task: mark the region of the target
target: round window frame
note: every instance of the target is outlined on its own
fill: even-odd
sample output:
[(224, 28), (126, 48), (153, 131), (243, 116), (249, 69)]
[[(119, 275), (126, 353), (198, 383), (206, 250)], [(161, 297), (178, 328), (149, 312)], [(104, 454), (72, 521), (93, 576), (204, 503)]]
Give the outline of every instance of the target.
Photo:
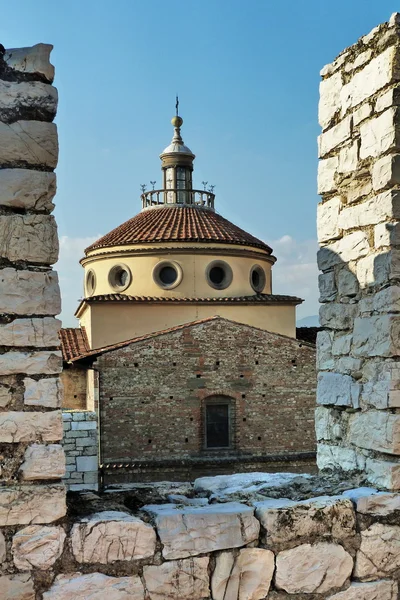
[[(89, 269), (86, 274), (85, 279), (86, 294), (89, 296), (93, 295), (95, 291), (97, 283), (97, 280), (96, 275), (93, 269)], [(89, 278), (92, 277), (93, 281), (92, 285), (89, 284)]]
[[(183, 277), (183, 271), (181, 265), (175, 261), (169, 261), (165, 260), (161, 261), (154, 266), (152, 274), (153, 279), (157, 286), (161, 288), (166, 290), (170, 290), (175, 288), (181, 284)], [(174, 282), (170, 284), (166, 284), (161, 281), (160, 276), (160, 271), (165, 267), (171, 267), (175, 270), (177, 274), (177, 278)]]
[[(130, 285), (132, 281), (132, 275), (131, 271), (127, 265), (122, 263), (120, 263), (113, 266), (110, 270), (108, 276), (108, 281), (111, 288), (116, 291), (119, 292), (125, 291)], [(115, 275), (118, 270), (122, 270), (126, 271), (128, 275), (126, 283), (122, 286), (117, 284)]]
[[(206, 278), (209, 286), (215, 289), (220, 290), (227, 289), (231, 285), (233, 278), (233, 272), (231, 266), (226, 262), (222, 260), (215, 260), (207, 265), (206, 272)], [(219, 284), (215, 283), (211, 281), (210, 274), (211, 270), (216, 267), (223, 268), (225, 275), (223, 281)]]
[[(267, 278), (266, 273), (262, 266), (258, 264), (254, 264), (251, 269), (250, 272), (249, 278), (250, 284), (254, 292), (258, 293), (262, 293), (265, 287), (267, 282)], [(260, 289), (260, 286), (254, 286), (252, 278), (254, 271), (258, 271), (260, 276), (261, 276), (263, 283), (263, 284)]]

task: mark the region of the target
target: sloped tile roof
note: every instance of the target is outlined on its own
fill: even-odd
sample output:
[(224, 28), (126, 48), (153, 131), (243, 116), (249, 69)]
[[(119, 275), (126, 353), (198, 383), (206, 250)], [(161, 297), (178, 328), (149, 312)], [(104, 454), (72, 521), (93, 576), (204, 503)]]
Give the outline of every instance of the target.
[(243, 230), (212, 210), (202, 208), (183, 206), (179, 206), (154, 208), (143, 211), (102, 237), (86, 249), (86, 253), (96, 249), (114, 246), (164, 242), (213, 242), (253, 246), (261, 249), (271, 254), (272, 250), (266, 243)]
[(61, 348), (64, 361), (68, 361), (76, 357), (84, 354), (90, 350), (89, 344), (86, 333), (85, 328), (62, 328), (59, 333), (61, 344)]

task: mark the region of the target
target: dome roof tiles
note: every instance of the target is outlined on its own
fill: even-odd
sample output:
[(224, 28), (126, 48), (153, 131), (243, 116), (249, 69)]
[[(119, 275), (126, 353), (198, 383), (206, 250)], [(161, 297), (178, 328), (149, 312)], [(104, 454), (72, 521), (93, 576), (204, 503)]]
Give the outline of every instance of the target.
[(183, 206), (164, 207), (154, 208), (143, 211), (116, 228), (98, 240), (86, 249), (85, 252), (107, 247), (147, 243), (170, 242), (211, 242), (253, 246), (261, 249), (271, 255), (272, 250), (266, 243), (243, 230), (212, 210), (197, 207)]

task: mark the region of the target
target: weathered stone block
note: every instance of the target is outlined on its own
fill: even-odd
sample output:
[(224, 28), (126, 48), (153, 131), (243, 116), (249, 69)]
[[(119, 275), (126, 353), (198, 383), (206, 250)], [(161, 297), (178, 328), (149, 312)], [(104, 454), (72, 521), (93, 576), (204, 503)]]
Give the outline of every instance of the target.
[(372, 171), (372, 177), (373, 189), (378, 191), (388, 186), (393, 186), (400, 183), (400, 155), (388, 155), (381, 158), (374, 163)]
[(400, 370), (397, 363), (387, 362), (367, 361), (363, 369), (363, 377), (365, 381), (362, 392), (362, 401), (369, 406), (372, 406), (379, 409), (396, 408), (399, 406), (398, 401), (398, 394), (400, 386)]
[(36, 596), (32, 579), (30, 573), (23, 573), (21, 574), (0, 576), (0, 588), (2, 595), (2, 600), (35, 600)]
[[(356, 106), (393, 81), (398, 80), (399, 76), (396, 58), (396, 48), (392, 46), (374, 58), (360, 71), (353, 76), (348, 83), (344, 85), (340, 92), (340, 100), (342, 107), (342, 115), (344, 115), (348, 109)], [(362, 55), (359, 55), (358, 60), (363, 60)]]
[(2, 359), (0, 365), (0, 375), (7, 375), (24, 373), (28, 375), (32, 375), (39, 374), (43, 375), (47, 374), (52, 375), (62, 372), (62, 359), (61, 352), (57, 351), (19, 352), (15, 351), (13, 352), (8, 352), (2, 355)]
[(335, 335), (332, 345), (332, 356), (339, 356), (344, 355), (348, 356), (350, 352), (352, 340), (352, 334), (344, 334), (340, 335)]
[(142, 508), (155, 517), (155, 523), (163, 548), (163, 555), (165, 559), (183, 558), (223, 549), (239, 547), (258, 539), (260, 525), (253, 515), (254, 509), (239, 503), (229, 502), (205, 507), (192, 507), (176, 508), (176, 505), (149, 505)]
[(318, 194), (330, 193), (336, 190), (337, 186), (335, 182), (335, 176), (337, 171), (338, 165), (338, 157), (332, 157), (324, 160), (320, 160), (318, 164)]
[(65, 489), (63, 485), (27, 485), (10, 488), (0, 488), (0, 526), (8, 526), (43, 523), (45, 524), (50, 523), (66, 515)]
[(247, 548), (240, 550), (236, 560), (232, 552), (223, 552), (217, 555), (216, 560), (216, 564), (211, 581), (212, 600), (262, 600), (267, 596), (270, 586), (274, 570), (274, 555), (271, 551), (260, 548)]
[(322, 372), (318, 374), (317, 393), (317, 403), (321, 405), (350, 406), (354, 406), (358, 403), (359, 389), (359, 385), (351, 376), (338, 373), (326, 372)]
[(320, 274), (318, 279), (319, 285), (320, 296), (319, 300), (321, 303), (326, 302), (330, 302), (335, 300), (337, 293), (337, 289), (335, 279), (335, 275), (333, 271), (330, 271), (326, 273)]
[(329, 303), (321, 305), (319, 314), (320, 318), (320, 326), (338, 330), (347, 330), (352, 329), (356, 315), (357, 315), (358, 309), (356, 304)]
[(93, 563), (110, 564), (116, 561), (127, 561), (151, 558), (155, 552), (156, 536), (152, 527), (139, 519), (123, 512), (113, 511), (104, 511), (83, 519), (72, 527), (71, 538), (72, 549), (75, 559), (80, 563)]
[(356, 520), (352, 502), (348, 499), (341, 497), (315, 497), (302, 502), (291, 503), (287, 506), (281, 506), (280, 502), (276, 508), (270, 501), (256, 503), (256, 516), (260, 521), (265, 533), (265, 540), (268, 547), (281, 549), (292, 547), (308, 539), (329, 538), (337, 541), (344, 542), (356, 535)]
[(139, 576), (121, 577), (111, 577), (98, 572), (83, 575), (79, 573), (75, 573), (57, 576), (54, 582), (49, 590), (43, 594), (43, 600), (103, 600), (107, 597), (107, 600), (144, 600), (144, 592), (143, 585)]
[(35, 272), (24, 270), (18, 270), (11, 268), (0, 269), (0, 285), (2, 291), (0, 297), (0, 312), (19, 315), (57, 315), (61, 310), (60, 294), (58, 283), (58, 277), (56, 272)]
[(395, 315), (386, 314), (386, 315), (363, 317), (359, 317), (354, 320), (353, 343), (352, 347), (354, 355), (359, 357), (382, 356), (395, 356), (400, 355), (400, 347), (397, 341), (400, 335), (400, 318)]
[(54, 67), (50, 62), (50, 54), (53, 48), (53, 45), (40, 43), (31, 47), (7, 49), (4, 56), (4, 59), (8, 66), (17, 71), (24, 73), (30, 73), (38, 75), (51, 83), (53, 80), (55, 71)]
[(345, 266), (339, 270), (338, 277), (338, 288), (339, 296), (346, 296), (353, 297), (357, 295), (359, 291), (359, 284), (356, 276)]
[(327, 270), (339, 264), (347, 263), (353, 260), (357, 260), (367, 255), (371, 249), (369, 244), (367, 234), (363, 231), (356, 231), (347, 235), (341, 239), (327, 246), (320, 248), (317, 255), (318, 265), (320, 270)]
[(380, 223), (374, 227), (374, 244), (375, 248), (389, 247), (390, 246), (396, 245), (396, 246), (400, 245), (400, 222), (390, 223), (386, 223)]
[(353, 229), (376, 224), (382, 222), (386, 222), (388, 219), (400, 217), (400, 192), (389, 190), (378, 195), (360, 204), (343, 209), (340, 214), (339, 219), (339, 228), (343, 230)]
[(400, 129), (398, 123), (397, 108), (389, 108), (379, 116), (363, 122), (360, 126), (361, 143), (360, 150), (360, 158), (363, 159), (370, 157), (377, 157), (385, 153), (389, 150), (393, 150), (399, 148), (400, 140)]
[(385, 580), (366, 583), (352, 583), (350, 587), (346, 590), (330, 596), (327, 600), (396, 600), (397, 596), (398, 586), (397, 582)]
[(34, 166), (45, 167), (53, 169), (57, 166), (58, 158), (58, 140), (56, 124), (39, 121), (33, 121), (23, 120), (8, 124), (0, 122), (0, 164), (4, 166)]
[(353, 112), (353, 122), (354, 126), (358, 125), (372, 114), (372, 108), (371, 104), (367, 103), (365, 103), (358, 109)]
[(326, 408), (322, 406), (317, 406), (315, 413), (315, 426), (316, 436), (318, 441), (324, 440), (334, 442), (343, 438), (346, 430), (346, 414), (343, 418), (343, 412), (330, 408)]
[(400, 490), (400, 464), (397, 462), (392, 462), (368, 458), (366, 462), (366, 471), (369, 482), (382, 488), (397, 491), (395, 490)]
[[(47, 445), (33, 444), (26, 449), (24, 456), (24, 461), (20, 468), (23, 480), (59, 479), (63, 477), (65, 473), (65, 457), (63, 449), (61, 445), (53, 444)], [(43, 413), (46, 414), (53, 414), (51, 413)]]
[(342, 74), (338, 72), (330, 77), (320, 82), (320, 88), (319, 86), (320, 95), (318, 115), (320, 125), (325, 129), (330, 123), (332, 119), (341, 107), (340, 98), (340, 94), (342, 87)]
[(17, 532), (14, 536), (12, 542), (12, 551), (15, 566), (21, 570), (29, 570), (36, 568), (43, 570), (48, 570), (62, 554), (65, 539), (66, 535), (62, 527), (51, 527), (47, 526), (31, 525)]
[(393, 513), (395, 511), (400, 511), (400, 494), (380, 492), (372, 495), (366, 495), (358, 497), (356, 505), (358, 513), (379, 516), (386, 516)]
[(157, 566), (145, 566), (143, 570), (143, 574), (147, 590), (149, 594), (150, 600), (165, 600), (169, 598), (176, 600), (201, 600), (209, 598), (209, 580), (208, 569), (209, 557), (201, 557), (175, 561), (169, 561)]
[(400, 527), (393, 525), (387, 525), (380, 523), (374, 523), (367, 529), (361, 532), (361, 545), (356, 555), (354, 575), (358, 578), (366, 580), (376, 579), (378, 577), (385, 577), (400, 568)]
[(39, 120), (51, 120), (55, 117), (57, 109), (58, 98), (57, 89), (48, 84), (35, 81), (18, 82), (0, 81), (0, 120), (8, 122), (23, 118), (29, 113), (29, 119), (33, 117)]
[(354, 449), (335, 445), (330, 445), (319, 443), (317, 447), (317, 465), (320, 470), (331, 470), (336, 471), (340, 469), (344, 471), (362, 471), (365, 467), (365, 457)]
[(378, 285), (389, 281), (392, 279), (398, 279), (400, 275), (400, 257), (398, 249), (384, 250), (359, 259), (356, 270), (358, 280), (361, 288), (366, 288)]
[(54, 207), (52, 200), (56, 192), (56, 177), (55, 173), (23, 169), (4, 169), (0, 170), (0, 205), (15, 208), (20, 208), (28, 210), (43, 210), (52, 211)]
[(42, 413), (38, 412), (27, 412), (9, 411), (0, 413), (0, 442), (11, 443), (37, 441), (40, 437), (44, 441), (56, 441), (62, 439), (63, 434), (61, 412), (55, 411)]
[(329, 152), (350, 138), (351, 132), (351, 117), (347, 117), (340, 122), (324, 133), (321, 134), (318, 139), (319, 151), (319, 157), (322, 158), (326, 157)]
[(329, 331), (323, 330), (325, 331), (319, 331), (317, 335), (317, 369), (322, 370), (332, 369), (334, 366), (334, 361), (332, 355), (332, 343), (333, 333)]
[(379, 313), (394, 313), (400, 311), (400, 286), (392, 285), (391, 286), (383, 289), (362, 299), (359, 304), (360, 312), (362, 316), (372, 312)]
[(29, 262), (45, 264), (53, 264), (57, 261), (59, 248), (58, 243), (57, 229), (54, 217), (50, 215), (9, 215), (5, 216), (0, 216), (0, 255), (5, 258), (11, 261), (15, 261), (24, 260)]
[(59, 378), (48, 378), (37, 380), (26, 378), (24, 380), (25, 389), (24, 396), (24, 404), (28, 406), (42, 406), (48, 408), (59, 408), (62, 406), (63, 390), (62, 384)]
[(58, 333), (60, 329), (61, 322), (57, 319), (50, 317), (20, 319), (16, 319), (8, 323), (0, 325), (0, 345), (14, 347), (21, 346), (44, 347), (59, 346), (59, 342)]
[(342, 546), (328, 543), (318, 543), (314, 545), (304, 544), (279, 553), (276, 558), (276, 567), (275, 584), (278, 589), (282, 589), (292, 594), (307, 593), (317, 593), (321, 594), (343, 586), (351, 574), (353, 566), (353, 558), (344, 550)]
[(357, 169), (359, 154), (359, 144), (358, 139), (357, 141), (348, 146), (342, 148), (339, 153), (339, 158), (338, 173), (344, 174), (349, 173)]
[[(339, 215), (342, 205), (341, 201), (339, 197), (335, 197), (323, 203), (319, 203), (317, 207), (317, 230), (319, 242), (340, 238), (342, 233), (338, 225), (339, 219)], [(327, 160), (333, 160), (332, 158)], [(326, 162), (325, 160), (320, 162)]]
[(400, 414), (392, 414), (382, 411), (371, 410), (361, 413), (356, 413), (349, 418), (349, 425), (348, 438), (351, 443), (359, 447), (374, 450), (380, 452), (392, 454), (400, 454)]

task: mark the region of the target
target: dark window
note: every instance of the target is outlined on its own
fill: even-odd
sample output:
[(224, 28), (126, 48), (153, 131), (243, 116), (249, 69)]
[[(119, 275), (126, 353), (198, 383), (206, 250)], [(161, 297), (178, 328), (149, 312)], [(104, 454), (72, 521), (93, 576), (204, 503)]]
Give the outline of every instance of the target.
[(168, 285), (173, 284), (176, 280), (178, 275), (176, 270), (174, 267), (170, 266), (165, 266), (160, 269), (159, 276), (160, 280), (164, 285)]
[(230, 437), (229, 408), (229, 404), (208, 404), (206, 407), (206, 448), (213, 448), (230, 447)]
[(211, 282), (217, 285), (219, 285), (223, 282), (225, 275), (225, 273), (222, 267), (217, 266), (212, 268), (211, 267), (209, 275)]

